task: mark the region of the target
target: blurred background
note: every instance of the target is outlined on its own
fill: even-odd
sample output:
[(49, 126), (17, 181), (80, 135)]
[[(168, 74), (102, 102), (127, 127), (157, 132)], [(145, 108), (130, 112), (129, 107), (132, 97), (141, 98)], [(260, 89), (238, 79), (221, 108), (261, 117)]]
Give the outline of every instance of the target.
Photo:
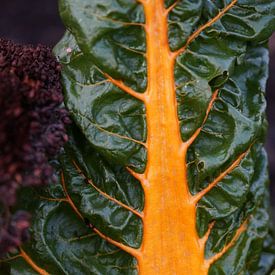
[[(0, 37), (8, 38), (19, 43), (44, 44), (51, 46), (55, 45), (63, 35), (64, 28), (58, 14), (57, 0), (1, 0), (0, 15)], [(269, 169), (271, 181), (271, 197), (273, 208), (273, 216), (275, 221), (275, 32), (269, 42), (270, 46), (270, 76), (267, 86), (268, 118), (270, 126), (266, 146), (270, 161), (270, 169)]]

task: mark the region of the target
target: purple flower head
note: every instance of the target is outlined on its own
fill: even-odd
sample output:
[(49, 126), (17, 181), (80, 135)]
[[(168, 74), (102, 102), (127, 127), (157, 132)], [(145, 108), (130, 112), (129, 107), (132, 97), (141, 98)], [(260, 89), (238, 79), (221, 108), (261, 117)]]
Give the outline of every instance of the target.
[(69, 122), (68, 113), (62, 106), (63, 99), (60, 81), (60, 66), (48, 47), (38, 45), (37, 47), (18, 45), (6, 40), (0, 39), (0, 204), (3, 209), (0, 224), (0, 249), (12, 247), (11, 243), (18, 245), (22, 239), (22, 224), (29, 225), (29, 217), (25, 214), (20, 214), (20, 223), (14, 223), (14, 217), (8, 217), (7, 212), (16, 202), (16, 192), (22, 186), (36, 186), (46, 184), (54, 180), (54, 170), (48, 161), (56, 156), (68, 138), (65, 128)]

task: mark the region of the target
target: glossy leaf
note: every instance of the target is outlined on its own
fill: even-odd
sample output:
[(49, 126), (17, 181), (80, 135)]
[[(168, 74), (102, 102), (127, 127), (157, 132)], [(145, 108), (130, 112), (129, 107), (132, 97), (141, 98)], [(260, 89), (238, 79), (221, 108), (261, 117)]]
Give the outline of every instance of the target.
[[(274, 28), (275, 2), (271, 0), (207, 1), (157, 0), (103, 0), (60, 0), (60, 12), (67, 31), (55, 50), (63, 68), (63, 80), (66, 105), (75, 123), (70, 130), (70, 140), (58, 163), (60, 183), (39, 191), (31, 207), (35, 221), (32, 228), (32, 240), (1, 265), (15, 274), (19, 269), (28, 274), (30, 267), (43, 274), (216, 274), (270, 274), (275, 260), (270, 227), (267, 164), (267, 158), (263, 145), (266, 131), (265, 102), (264, 90), (267, 78), (268, 54), (266, 43)], [(33, 260), (34, 266), (23, 252)]]
[[(69, 62), (70, 66), (65, 66), (63, 75), (65, 88), (70, 92), (65, 94), (67, 105), (73, 117), (78, 125), (82, 128), (85, 135), (94, 146), (98, 148), (98, 151), (114, 163), (118, 163), (132, 167), (139, 172), (145, 170), (146, 152), (142, 143), (146, 140), (146, 132), (145, 109), (143, 104), (138, 100), (125, 93), (121, 89), (110, 82), (98, 68), (89, 56), (88, 59), (79, 49), (73, 37), (68, 32), (64, 37), (60, 45), (61, 49), (57, 49), (60, 61), (65, 63)], [(70, 52), (69, 57), (67, 53), (68, 48)]]
[[(140, 243), (141, 222), (140, 218), (117, 203), (106, 198), (107, 196), (112, 195), (120, 201), (127, 203), (130, 207), (143, 209), (143, 196), (142, 189), (138, 188), (139, 184), (133, 177), (126, 174), (120, 166), (112, 167), (89, 146), (75, 127), (71, 132), (71, 142), (67, 145), (66, 150), (60, 158), (61, 160), (58, 166), (60, 170), (60, 183), (51, 185), (45, 190), (26, 190), (21, 194), (22, 206), (33, 213), (32, 240), (22, 248), (34, 264), (48, 274), (136, 274), (136, 259), (100, 237), (93, 229), (100, 228), (102, 233), (127, 244), (138, 247)], [(8, 256), (10, 267), (3, 263), (0, 269), (10, 268), (10, 274), (37, 274), (28, 260), (20, 252)], [(130, 193), (127, 184), (135, 184), (137, 188)], [(92, 171), (93, 177), (89, 178), (90, 184), (86, 177)], [(73, 140), (76, 135), (78, 139), (78, 144)], [(34, 197), (31, 202), (27, 200), (30, 196)], [(80, 166), (83, 171), (79, 172)]]

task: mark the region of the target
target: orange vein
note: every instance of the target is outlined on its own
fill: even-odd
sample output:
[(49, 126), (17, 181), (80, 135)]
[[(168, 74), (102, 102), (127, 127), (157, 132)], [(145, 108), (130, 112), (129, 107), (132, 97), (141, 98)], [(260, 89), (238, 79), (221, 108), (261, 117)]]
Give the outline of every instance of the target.
[(93, 187), (95, 189), (102, 195), (108, 199), (114, 202), (127, 210), (131, 212), (142, 219), (143, 217), (143, 213), (139, 212), (132, 208), (128, 206), (114, 198), (105, 193), (95, 186), (93, 182), (91, 181), (93, 180), (88, 179), (89, 185), (90, 183)]
[(61, 183), (65, 194), (67, 198), (67, 201), (78, 216), (83, 220), (84, 220), (84, 219), (82, 215), (78, 210), (74, 203), (70, 197), (70, 195), (68, 193), (66, 186), (63, 172), (61, 172)]
[(131, 167), (126, 167), (127, 171), (134, 177), (138, 180), (139, 180), (141, 184), (145, 183), (143, 182), (146, 181), (146, 177), (144, 173), (140, 174), (141, 173), (137, 173), (130, 168)]
[(140, 4), (144, 4), (148, 1), (146, 0), (137, 0), (137, 2), (139, 2)]
[(179, 4), (180, 0), (177, 0), (176, 2), (166, 9), (167, 14), (168, 14)]
[(89, 123), (99, 130), (100, 131), (104, 132), (109, 135), (122, 139), (130, 141), (141, 145), (147, 148), (147, 146), (146, 142), (143, 142), (132, 138), (127, 136), (121, 135), (117, 133), (112, 132), (103, 128), (96, 123), (94, 122), (89, 118), (85, 116), (85, 114), (80, 113), (82, 112), (78, 112), (72, 111), (73, 113), (78, 115), (89, 121)]
[(209, 103), (206, 113), (205, 117), (202, 124), (200, 128), (198, 128), (192, 136), (187, 140), (186, 145), (189, 147), (194, 141), (197, 138), (206, 122), (209, 116), (209, 114), (217, 98), (219, 90), (217, 89), (212, 95), (212, 97)]
[(21, 248), (19, 248), (20, 252), (20, 254), (27, 263), (37, 272), (41, 275), (49, 275), (49, 273), (35, 264), (33, 260), (31, 259), (29, 255), (27, 255), (25, 251)]
[(132, 248), (114, 240), (100, 232), (100, 231), (91, 225), (92, 230), (96, 233), (103, 239), (119, 248), (130, 254), (135, 257), (141, 256), (140, 255), (140, 251), (137, 249)]
[(222, 10), (212, 19), (202, 26), (191, 35), (188, 39), (185, 45), (181, 48), (173, 53), (174, 58), (175, 58), (180, 54), (186, 50), (186, 49), (193, 40), (202, 32), (207, 28), (211, 26), (217, 21), (230, 9), (236, 4), (238, 0), (234, 0)]
[(94, 184), (92, 180), (87, 178), (83, 172), (74, 160), (72, 160), (73, 164), (77, 170), (79, 174), (81, 174), (88, 182), (93, 188), (103, 196), (111, 201), (112, 201), (124, 208), (136, 215), (142, 219), (143, 217), (143, 213), (141, 213), (134, 209), (121, 202), (114, 198), (109, 195), (101, 190)]
[[(136, 249), (129, 247), (118, 242), (106, 236), (97, 229), (92, 225), (90, 225), (91, 229), (96, 233), (102, 238), (121, 249), (135, 257), (139, 255), (139, 251)], [(61, 181), (64, 192), (67, 198), (67, 201), (72, 208), (79, 217), (84, 221), (84, 217), (82, 215), (78, 210), (67, 191), (63, 172), (61, 174)]]
[(223, 172), (211, 183), (204, 189), (193, 196), (191, 200), (193, 201), (191, 202), (197, 202), (210, 191), (222, 180), (231, 172), (236, 168), (238, 167), (240, 163), (247, 154), (250, 148), (245, 152), (243, 153)]
[(215, 222), (215, 221), (211, 223), (210, 224), (206, 233), (201, 239), (199, 239), (200, 244), (203, 249), (204, 249), (207, 241), (210, 235), (212, 229), (213, 229)]
[(0, 259), (0, 263), (4, 263), (7, 262), (12, 261), (22, 256), (19, 254), (8, 258)]
[(68, 201), (67, 198), (52, 198), (41, 196), (38, 197), (42, 200), (57, 202), (67, 202)]
[(111, 76), (104, 72), (100, 70), (101, 72), (111, 83), (119, 88), (130, 95), (142, 101), (145, 101), (145, 93), (139, 93), (135, 91), (131, 88), (123, 83), (123, 81), (119, 80), (117, 80), (111, 77)]
[(239, 238), (241, 234), (245, 231), (246, 231), (247, 227), (248, 220), (245, 220), (242, 225), (238, 228), (234, 236), (230, 242), (219, 252), (212, 257), (208, 259), (205, 260), (205, 265), (209, 268), (211, 265), (212, 264), (219, 259), (232, 247), (233, 247), (236, 242)]

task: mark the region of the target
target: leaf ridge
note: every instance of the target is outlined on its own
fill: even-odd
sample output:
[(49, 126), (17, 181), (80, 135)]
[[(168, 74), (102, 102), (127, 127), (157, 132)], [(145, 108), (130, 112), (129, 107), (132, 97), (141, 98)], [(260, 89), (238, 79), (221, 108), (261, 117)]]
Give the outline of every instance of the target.
[(74, 113), (81, 116), (89, 121), (90, 125), (91, 124), (99, 130), (108, 134), (112, 136), (113, 136), (123, 139), (128, 140), (135, 143), (139, 144), (145, 147), (146, 149), (146, 143), (137, 140), (129, 137), (120, 135), (121, 134), (114, 133), (105, 129), (101, 127), (83, 114), (79, 112), (74, 112), (73, 110), (73, 114)]
[(206, 111), (206, 114), (202, 123), (202, 124), (188, 140), (186, 141), (187, 147), (190, 147), (191, 145), (199, 135), (201, 132), (209, 116), (211, 110), (218, 96), (219, 90), (220, 89), (218, 89), (214, 91), (211, 98)]
[(204, 189), (193, 196), (191, 200), (192, 200), (192, 202), (196, 203), (201, 199), (209, 192), (223, 179), (231, 172), (236, 168), (237, 168), (240, 163), (248, 153), (251, 147), (251, 145), (245, 152), (240, 155), (239, 156), (234, 162), (213, 181)]
[(123, 83), (123, 81), (114, 79), (110, 75), (103, 71), (99, 68), (97, 66), (97, 68), (111, 83), (119, 88), (130, 95), (142, 101), (145, 101), (145, 93), (139, 93), (134, 90), (128, 86)]
[(83, 176), (88, 183), (97, 191), (103, 196), (108, 199), (114, 202), (127, 210), (128, 210), (142, 219), (143, 219), (143, 213), (141, 213), (134, 209), (130, 207), (116, 199), (104, 192), (94, 184), (92, 180), (86, 177), (86, 176), (84, 173), (74, 160), (72, 162), (76, 169), (79, 174)]
[(248, 222), (248, 219), (246, 219), (236, 231), (233, 238), (232, 239), (222, 250), (210, 258), (205, 260), (205, 264), (207, 267), (208, 268), (215, 262), (221, 258), (229, 249), (233, 247), (236, 242), (237, 242), (240, 237), (242, 233), (246, 231)]
[(3, 263), (11, 261), (16, 259), (22, 256), (20, 255), (22, 254), (18, 254), (18, 255), (13, 256), (2, 259), (0, 259), (0, 263)]
[[(140, 254), (138, 249), (135, 249), (116, 241), (109, 237), (104, 234), (92, 225), (90, 224), (88, 224), (89, 227), (103, 239), (121, 249), (126, 252), (135, 257), (139, 256)], [(80, 219), (84, 221), (85, 220), (81, 213), (79, 211), (70, 197), (67, 190), (63, 172), (61, 174), (61, 183), (65, 194), (67, 198), (67, 201), (74, 211), (79, 217)]]
[(180, 0), (177, 0), (176, 2), (171, 5), (171, 6), (166, 9), (167, 14), (171, 12), (180, 2)]
[(183, 53), (193, 40), (195, 40), (200, 34), (202, 32), (207, 28), (211, 26), (217, 21), (229, 10), (236, 4), (238, 0), (232, 0), (231, 2), (212, 19), (205, 24), (198, 28), (187, 40), (186, 44), (178, 50), (174, 52), (172, 52), (173, 57), (175, 58), (182, 53)]
[(113, 43), (121, 48), (126, 49), (126, 50), (140, 55), (145, 56), (145, 53), (141, 51), (135, 50), (122, 44), (122, 43), (115, 42)]
[(70, 196), (68, 193), (65, 182), (64, 174), (65, 173), (61, 172), (61, 184), (64, 192), (67, 199), (66, 201), (67, 201), (77, 215), (83, 220), (85, 219), (83, 217), (75, 205)]

